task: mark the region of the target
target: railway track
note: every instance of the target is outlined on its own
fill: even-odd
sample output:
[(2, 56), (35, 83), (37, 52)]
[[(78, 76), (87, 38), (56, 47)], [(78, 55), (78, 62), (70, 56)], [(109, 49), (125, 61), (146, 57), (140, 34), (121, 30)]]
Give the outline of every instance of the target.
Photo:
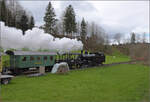
[[(72, 69), (70, 70), (81, 70), (89, 68), (98, 67), (104, 66), (104, 67), (117, 65), (124, 64), (132, 64), (140, 61), (138, 60), (132, 60), (132, 61), (118, 62), (109, 64), (105, 64), (96, 66), (83, 66), (82, 68), (78, 68), (74, 69), (76, 68)], [(33, 71), (28, 71), (22, 74), (25, 74), (23, 75), (35, 74), (39, 72), (38, 70), (31, 70)]]
[(79, 69), (72, 69), (75, 70), (80, 70), (81, 69), (82, 70), (83, 69), (97, 67), (102, 67), (103, 66), (104, 67), (117, 65), (124, 64), (132, 64), (140, 61), (138, 60), (133, 60), (131, 61), (119, 62), (108, 64), (104, 64), (96, 66), (89, 66), (83, 67)]
[(113, 63), (109, 64), (103, 64), (103, 66), (110, 66), (122, 64), (130, 64), (135, 63), (140, 61), (138, 60), (132, 60), (132, 61), (120, 62)]

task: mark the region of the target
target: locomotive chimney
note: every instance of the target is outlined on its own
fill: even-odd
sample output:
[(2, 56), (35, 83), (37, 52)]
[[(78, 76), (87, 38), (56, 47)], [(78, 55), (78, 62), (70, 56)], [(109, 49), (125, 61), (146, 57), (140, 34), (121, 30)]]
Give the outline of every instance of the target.
[(81, 50), (81, 54), (83, 55), (83, 50)]

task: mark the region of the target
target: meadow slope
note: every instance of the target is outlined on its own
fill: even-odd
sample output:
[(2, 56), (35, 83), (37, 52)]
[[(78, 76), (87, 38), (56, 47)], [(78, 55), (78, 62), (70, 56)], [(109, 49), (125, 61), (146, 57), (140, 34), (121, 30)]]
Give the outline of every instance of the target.
[(69, 74), (65, 75), (60, 75), (50, 74), (50, 73), (44, 76), (38, 77), (29, 78), (25, 76), (19, 76), (15, 78), (12, 81), (9, 85), (2, 85), (1, 90), (1, 92), (2, 102), (56, 102), (108, 102), (140, 102), (148, 92), (149, 86), (150, 86), (149, 81), (149, 76), (150, 68), (142, 65), (136, 64), (131, 65), (125, 64), (124, 65), (120, 65), (105, 67), (90, 68), (82, 70), (78, 70), (70, 71)]

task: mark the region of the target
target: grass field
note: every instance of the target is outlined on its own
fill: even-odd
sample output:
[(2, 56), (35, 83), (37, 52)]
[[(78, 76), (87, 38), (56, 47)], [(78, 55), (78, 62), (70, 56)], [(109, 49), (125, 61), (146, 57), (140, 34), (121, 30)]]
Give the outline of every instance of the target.
[(109, 64), (113, 63), (120, 62), (130, 61), (132, 59), (128, 56), (123, 54), (117, 50), (116, 49), (112, 49), (114, 50), (112, 54), (113, 55), (106, 55), (106, 60), (105, 64)]
[(50, 73), (44, 76), (39, 77), (29, 78), (25, 76), (21, 76), (17, 77), (8, 85), (2, 86), (1, 89), (2, 93), (1, 91), (2, 102), (7, 102), (5, 101), (14, 102), (141, 102), (148, 92), (149, 86), (150, 86), (149, 81), (149, 76), (150, 68), (142, 65), (134, 64), (136, 65), (120, 65), (108, 67), (103, 67), (86, 69), (82, 70), (75, 70), (68, 73), (70, 74), (64, 75), (60, 75), (50, 74)]
[(106, 55), (106, 62), (103, 64), (109, 64), (119, 62), (124, 62), (132, 60), (129, 58), (131, 57), (125, 56), (114, 56)]

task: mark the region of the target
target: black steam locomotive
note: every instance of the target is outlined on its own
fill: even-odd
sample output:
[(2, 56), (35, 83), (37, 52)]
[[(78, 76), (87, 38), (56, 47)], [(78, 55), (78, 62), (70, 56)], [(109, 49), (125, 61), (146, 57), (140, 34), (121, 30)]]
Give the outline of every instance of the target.
[[(105, 57), (104, 53), (101, 52), (91, 53), (87, 51), (83, 51), (82, 49), (81, 53), (67, 53), (60, 55), (60, 56), (56, 62), (67, 62), (70, 68), (81, 68), (87, 66), (93, 66), (102, 65), (103, 63), (104, 61), (105, 63)], [(64, 57), (66, 58), (63, 58)]]

